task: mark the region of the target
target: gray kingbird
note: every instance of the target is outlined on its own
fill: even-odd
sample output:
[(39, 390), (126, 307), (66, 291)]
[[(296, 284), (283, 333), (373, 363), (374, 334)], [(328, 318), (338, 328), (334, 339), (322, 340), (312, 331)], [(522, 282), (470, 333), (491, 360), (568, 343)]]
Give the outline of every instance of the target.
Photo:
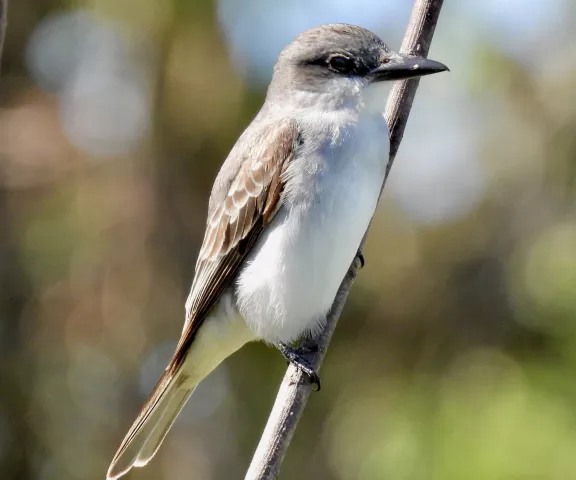
[(311, 29), (301, 34), (281, 52), (262, 108), (234, 146), (217, 176), (210, 196), (206, 229), (186, 307), (185, 325), (173, 358), (123, 441), (108, 470), (107, 480), (117, 479), (132, 468), (146, 465), (153, 457), (195, 387), (222, 361), (250, 341), (263, 340), (278, 347), (288, 360), (304, 371), (319, 388), (319, 377), (299, 351), (287, 345), (307, 334), (313, 335), (321, 328), (341, 282), (353, 260), (376, 207), (389, 155), (389, 134), (383, 114), (367, 107), (365, 92), (374, 83), (422, 76), (448, 70), (445, 65), (425, 58), (401, 55), (392, 51), (373, 33), (360, 27), (343, 24), (330, 24)]

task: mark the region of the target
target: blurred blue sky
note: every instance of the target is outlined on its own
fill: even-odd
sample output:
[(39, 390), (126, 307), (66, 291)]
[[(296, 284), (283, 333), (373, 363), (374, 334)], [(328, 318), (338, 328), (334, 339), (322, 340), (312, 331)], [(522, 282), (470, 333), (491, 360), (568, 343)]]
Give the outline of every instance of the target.
[[(264, 0), (218, 0), (218, 14), (232, 54), (238, 68), (250, 77), (266, 83), (270, 77), (270, 69), (282, 47), (301, 31), (320, 24), (341, 22), (361, 25), (381, 35), (393, 48), (397, 49), (412, 7), (412, 0), (357, 0), (353, 2), (346, 0), (292, 0), (288, 2), (271, 2)], [(549, 45), (558, 40), (558, 23), (562, 21), (561, 12), (565, 11), (568, 0), (459, 0), (455, 2), (445, 2), (444, 9), (457, 10), (457, 15), (444, 15), (441, 20), (441, 30), (445, 30), (447, 19), (457, 18), (473, 36), (484, 35), (483, 41), (493, 42), (520, 60), (530, 60), (539, 50), (539, 46)], [(460, 29), (454, 24), (454, 28), (457, 34)], [(462, 41), (459, 35), (453, 41)]]

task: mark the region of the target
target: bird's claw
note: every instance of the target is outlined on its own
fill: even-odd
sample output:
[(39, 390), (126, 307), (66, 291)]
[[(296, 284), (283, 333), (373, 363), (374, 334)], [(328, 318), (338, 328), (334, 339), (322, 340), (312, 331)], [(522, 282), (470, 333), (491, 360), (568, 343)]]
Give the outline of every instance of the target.
[(309, 361), (306, 359), (305, 354), (308, 353), (318, 351), (318, 346), (310, 345), (303, 348), (293, 348), (283, 343), (279, 343), (278, 348), (288, 362), (292, 364), (306, 375), (312, 385), (316, 385), (316, 391), (320, 391), (321, 387), (321, 381), (319, 375)]

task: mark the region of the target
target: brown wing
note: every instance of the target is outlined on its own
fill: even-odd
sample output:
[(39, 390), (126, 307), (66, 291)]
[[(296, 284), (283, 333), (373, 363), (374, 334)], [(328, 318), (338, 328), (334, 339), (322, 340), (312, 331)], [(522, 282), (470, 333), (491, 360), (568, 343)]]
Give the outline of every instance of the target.
[(168, 369), (175, 373), (184, 360), (197, 331), (208, 313), (224, 290), (234, 278), (240, 265), (259, 237), (263, 229), (271, 220), (277, 212), (283, 187), (283, 174), (292, 157), (293, 149), (297, 142), (298, 130), (294, 121), (284, 120), (269, 127), (257, 139), (255, 148), (244, 153), (240, 168), (229, 189), (225, 200), (217, 205), (208, 221), (204, 239), (196, 266), (196, 272), (187, 306), (187, 321), (175, 354)]
[[(108, 472), (108, 480), (118, 478), (135, 465), (145, 465), (152, 457), (191, 391), (174, 388), (174, 383), (179, 381), (178, 374), (196, 334), (204, 319), (223, 291), (234, 278), (241, 263), (257, 240), (266, 224), (270, 222), (279, 208), (283, 182), (283, 173), (291, 159), (299, 135), (295, 122), (284, 120), (263, 130), (255, 137), (251, 150), (234, 150), (228, 160), (234, 172), (223, 170), (216, 182), (217, 187), (205, 235), (197, 264), (195, 277), (187, 306), (187, 321), (175, 354), (166, 370), (123, 441), (114, 458)], [(160, 423), (160, 430), (155, 430)]]

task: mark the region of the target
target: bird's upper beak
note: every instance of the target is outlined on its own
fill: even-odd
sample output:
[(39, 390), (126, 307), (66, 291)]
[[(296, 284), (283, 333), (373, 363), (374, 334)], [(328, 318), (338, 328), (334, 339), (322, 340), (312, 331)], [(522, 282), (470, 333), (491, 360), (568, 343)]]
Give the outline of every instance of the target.
[(372, 76), (372, 82), (398, 80), (418, 77), (428, 75), (445, 71), (449, 71), (448, 67), (439, 62), (425, 58), (416, 56), (409, 56), (395, 53), (386, 57), (379, 66), (371, 70), (368, 74)]

